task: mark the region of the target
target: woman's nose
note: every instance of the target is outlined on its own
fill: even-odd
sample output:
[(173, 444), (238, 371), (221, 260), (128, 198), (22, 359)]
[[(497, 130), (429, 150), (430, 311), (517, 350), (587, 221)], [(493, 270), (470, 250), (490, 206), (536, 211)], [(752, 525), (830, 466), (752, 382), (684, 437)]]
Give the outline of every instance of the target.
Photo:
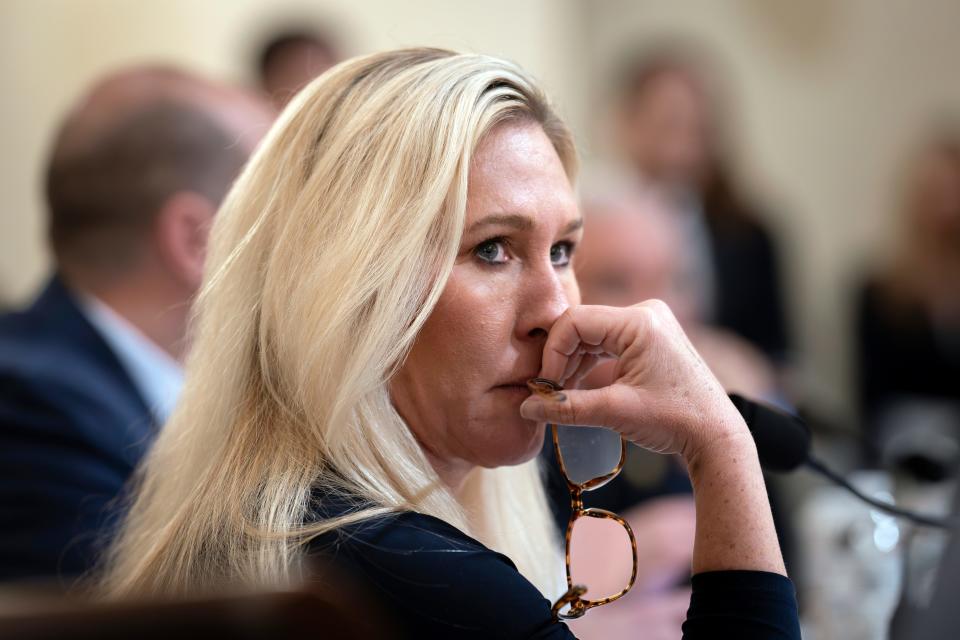
[(554, 268), (549, 273), (539, 272), (530, 276), (524, 284), (519, 301), (517, 331), (518, 337), (528, 339), (532, 338), (541, 340), (545, 339), (554, 322), (571, 306), (571, 302), (568, 287), (561, 276)]

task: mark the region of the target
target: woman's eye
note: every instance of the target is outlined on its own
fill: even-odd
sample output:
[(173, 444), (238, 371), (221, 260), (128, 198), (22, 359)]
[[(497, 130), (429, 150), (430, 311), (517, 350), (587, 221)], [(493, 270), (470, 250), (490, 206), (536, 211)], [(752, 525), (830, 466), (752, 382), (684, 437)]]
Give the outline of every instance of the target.
[(551, 247), (550, 254), (551, 262), (554, 266), (561, 267), (569, 265), (572, 257), (573, 249), (573, 243), (564, 241), (556, 244)]
[(475, 248), (474, 252), (476, 256), (485, 262), (492, 264), (499, 264), (506, 261), (506, 248), (503, 240), (497, 239), (491, 239), (480, 244)]

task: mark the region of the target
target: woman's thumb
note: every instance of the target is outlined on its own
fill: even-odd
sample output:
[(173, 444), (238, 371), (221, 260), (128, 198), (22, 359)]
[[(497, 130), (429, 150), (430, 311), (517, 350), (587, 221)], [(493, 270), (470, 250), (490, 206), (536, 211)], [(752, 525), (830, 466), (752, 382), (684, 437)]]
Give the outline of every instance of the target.
[(611, 426), (609, 413), (610, 403), (608, 388), (586, 390), (564, 390), (547, 397), (534, 393), (521, 404), (520, 411), (522, 417), (532, 421), (571, 425), (592, 426)]

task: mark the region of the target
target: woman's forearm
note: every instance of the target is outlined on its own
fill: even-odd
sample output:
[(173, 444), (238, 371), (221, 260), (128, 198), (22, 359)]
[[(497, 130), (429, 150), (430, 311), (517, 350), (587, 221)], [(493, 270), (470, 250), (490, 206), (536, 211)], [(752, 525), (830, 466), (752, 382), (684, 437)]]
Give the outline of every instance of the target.
[(786, 575), (755, 445), (747, 430), (743, 428), (733, 430), (690, 456), (687, 462), (696, 504), (696, 529), (693, 559), (693, 573), (734, 569), (767, 571)]

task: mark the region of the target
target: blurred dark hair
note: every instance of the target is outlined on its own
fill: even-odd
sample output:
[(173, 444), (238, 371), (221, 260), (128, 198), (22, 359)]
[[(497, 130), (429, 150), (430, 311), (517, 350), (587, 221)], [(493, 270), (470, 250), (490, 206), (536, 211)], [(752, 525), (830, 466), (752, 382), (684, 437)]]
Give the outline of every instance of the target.
[(927, 138), (927, 144), (924, 148), (929, 152), (938, 154), (948, 159), (960, 170), (960, 129), (956, 128), (947, 128), (945, 127), (938, 130)]
[(221, 124), (199, 107), (174, 101), (148, 104), (110, 123), (96, 135), (80, 144), (75, 143), (78, 125), (68, 119), (58, 135), (46, 173), (45, 188), (49, 211), (49, 236), (55, 256), (61, 265), (115, 269), (129, 267), (142, 249), (142, 243), (163, 203), (178, 191), (192, 191), (204, 196), (215, 205), (221, 201), (246, 159), (246, 154)]
[(305, 45), (318, 48), (323, 54), (334, 60), (339, 58), (338, 46), (328, 34), (319, 30), (295, 29), (278, 31), (265, 40), (259, 51), (256, 63), (260, 77), (264, 76), (272, 62), (286, 50), (298, 46)]
[[(699, 44), (673, 38), (669, 40), (651, 44), (624, 57), (622, 62), (615, 71), (614, 85), (617, 98), (623, 103), (627, 103), (648, 89), (651, 84), (663, 75), (675, 73), (687, 77), (699, 90), (712, 94), (711, 80), (717, 76), (720, 71), (716, 65), (716, 57), (710, 54)], [(710, 95), (711, 102), (715, 96)]]
[[(909, 209), (915, 205), (913, 199), (918, 172), (924, 160), (931, 158), (938, 158), (947, 162), (955, 178), (960, 181), (960, 130), (945, 121), (938, 126), (930, 129), (926, 135), (921, 138), (920, 142), (908, 156), (907, 161), (901, 170), (903, 177), (903, 184), (901, 185), (903, 214), (909, 214)], [(904, 220), (915, 229), (914, 221), (907, 216)]]
[[(676, 74), (686, 79), (708, 104), (712, 122), (724, 124), (724, 96), (718, 94), (717, 82), (719, 70), (717, 58), (696, 43), (673, 39), (646, 48), (627, 57), (616, 73), (616, 94), (622, 108), (627, 108), (663, 76)], [(704, 213), (719, 225), (737, 225), (755, 218), (755, 213), (736, 183), (728, 160), (724, 127), (712, 129), (707, 164), (700, 179), (700, 188), (704, 203)]]

